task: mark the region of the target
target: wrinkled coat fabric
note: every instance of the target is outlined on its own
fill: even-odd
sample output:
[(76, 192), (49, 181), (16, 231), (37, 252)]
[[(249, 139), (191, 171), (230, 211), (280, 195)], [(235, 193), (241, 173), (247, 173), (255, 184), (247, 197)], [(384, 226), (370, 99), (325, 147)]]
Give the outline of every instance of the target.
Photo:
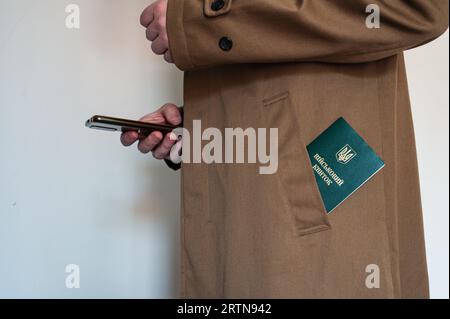
[[(275, 175), (259, 175), (259, 164), (182, 164), (182, 211), (181, 298), (428, 298), (428, 281), (415, 141), (403, 55), (403, 51), (429, 42), (444, 32), (448, 24), (448, 0), (350, 0), (342, 1), (320, 0), (226, 0), (219, 10), (212, 10), (213, 0), (169, 0), (167, 24), (171, 51), (177, 66), (185, 71), (185, 126), (192, 131), (193, 120), (202, 120), (202, 128), (279, 128), (279, 168)], [(328, 216), (325, 212), (305, 146), (342, 115), (386, 162), (385, 168)], [(371, 4), (378, 4), (382, 22), (378, 30), (366, 27), (367, 7)], [(380, 277), (379, 288), (369, 289), (366, 284), (370, 265), (377, 265)], [(224, 37), (231, 39), (233, 46), (228, 52), (220, 48), (219, 41)]]

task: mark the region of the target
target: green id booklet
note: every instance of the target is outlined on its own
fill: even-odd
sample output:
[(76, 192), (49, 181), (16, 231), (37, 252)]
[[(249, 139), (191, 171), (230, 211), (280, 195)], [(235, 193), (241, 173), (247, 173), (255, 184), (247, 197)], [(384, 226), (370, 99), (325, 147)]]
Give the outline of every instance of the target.
[(307, 148), (324, 205), (329, 214), (338, 206), (368, 181), (372, 177), (386, 165), (382, 160), (354, 129), (341, 117), (335, 122), (307, 147)]

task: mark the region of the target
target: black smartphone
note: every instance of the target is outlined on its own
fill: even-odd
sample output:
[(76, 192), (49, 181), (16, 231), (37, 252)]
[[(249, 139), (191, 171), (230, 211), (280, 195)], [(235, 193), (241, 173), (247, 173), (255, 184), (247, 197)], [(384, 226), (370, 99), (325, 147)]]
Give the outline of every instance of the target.
[(140, 138), (143, 138), (149, 135), (153, 132), (158, 131), (165, 135), (173, 131), (178, 126), (167, 125), (155, 124), (144, 122), (105, 116), (96, 115), (86, 121), (86, 127), (93, 129), (115, 132), (120, 132), (122, 133), (130, 131), (134, 131), (138, 133)]

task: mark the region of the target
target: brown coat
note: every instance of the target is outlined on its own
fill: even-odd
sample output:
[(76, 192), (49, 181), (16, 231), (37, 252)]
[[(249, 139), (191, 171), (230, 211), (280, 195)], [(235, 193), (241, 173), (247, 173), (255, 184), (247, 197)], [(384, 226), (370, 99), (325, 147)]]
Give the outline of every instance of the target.
[[(202, 119), (202, 127), (231, 128), (279, 128), (279, 169), (276, 175), (259, 175), (257, 164), (182, 164), (182, 298), (428, 298), (428, 283), (416, 151), (403, 54), (404, 50), (429, 42), (445, 31), (448, 23), (448, 0), (344, 0), (223, 0), (169, 0), (168, 29), (171, 52), (178, 67), (185, 71), (185, 126), (191, 130), (193, 119)], [(386, 162), (385, 168), (327, 217), (323, 206), (305, 146), (342, 115), (352, 125)], [(381, 11), (381, 29), (366, 28), (366, 5), (378, 4)], [(367, 289), (366, 284), (366, 267), (372, 264), (379, 265), (381, 280), (379, 289)]]

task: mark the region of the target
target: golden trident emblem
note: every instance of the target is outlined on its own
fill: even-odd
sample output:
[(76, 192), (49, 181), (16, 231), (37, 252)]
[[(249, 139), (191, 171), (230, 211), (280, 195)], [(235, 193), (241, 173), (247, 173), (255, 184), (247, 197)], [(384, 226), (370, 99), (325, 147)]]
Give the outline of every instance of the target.
[(350, 146), (350, 145), (346, 144), (336, 155), (336, 157), (337, 161), (343, 164), (346, 164), (350, 162), (357, 154)]

